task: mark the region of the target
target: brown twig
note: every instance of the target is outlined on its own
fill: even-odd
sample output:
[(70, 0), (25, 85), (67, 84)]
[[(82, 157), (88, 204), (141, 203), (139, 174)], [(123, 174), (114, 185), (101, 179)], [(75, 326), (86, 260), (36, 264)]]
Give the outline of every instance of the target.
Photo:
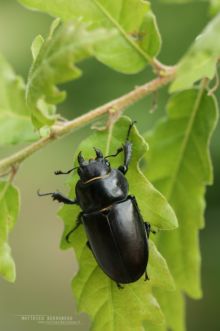
[(155, 79), (150, 82), (136, 88), (130, 92), (93, 110), (70, 121), (64, 122), (63, 125), (56, 125), (52, 126), (50, 133), (47, 137), (42, 138), (28, 146), (14, 154), (0, 161), (0, 175), (7, 171), (10, 167), (17, 166), (24, 160), (35, 152), (39, 150), (49, 143), (73, 131), (73, 129), (81, 127), (93, 121), (97, 118), (107, 113), (113, 108), (115, 112), (122, 111), (129, 106), (133, 104), (145, 96), (157, 90), (167, 84), (174, 79), (175, 75), (175, 67), (170, 67), (165, 76), (165, 74)]

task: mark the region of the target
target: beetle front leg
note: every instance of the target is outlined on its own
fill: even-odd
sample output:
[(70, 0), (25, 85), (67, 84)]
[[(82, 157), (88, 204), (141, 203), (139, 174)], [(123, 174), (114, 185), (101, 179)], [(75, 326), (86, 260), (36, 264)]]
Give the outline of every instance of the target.
[(133, 121), (130, 125), (128, 129), (127, 136), (126, 135), (126, 140), (123, 146), (124, 154), (124, 161), (123, 165), (118, 168), (118, 170), (120, 170), (125, 175), (128, 170), (128, 166), (130, 162), (132, 154), (132, 144), (129, 140), (130, 134), (132, 128), (136, 122), (137, 121)]
[(119, 153), (124, 152), (124, 160), (123, 165), (119, 166), (118, 170), (122, 172), (124, 175), (128, 170), (128, 166), (130, 162), (132, 154), (132, 144), (129, 140), (130, 134), (132, 128), (136, 122), (137, 121), (133, 121), (129, 126), (125, 142), (122, 147), (118, 148), (116, 152), (105, 157), (105, 158), (112, 157), (116, 157)]
[(70, 243), (69, 238), (72, 233), (82, 224), (82, 213), (81, 211), (78, 215), (78, 216), (76, 220), (76, 224), (73, 229), (69, 232), (67, 234), (65, 238), (68, 243)]
[(123, 165), (119, 166), (118, 170), (122, 172), (124, 174), (126, 173), (128, 169), (128, 165), (130, 161), (132, 153), (132, 143), (128, 141), (126, 141), (124, 145), (122, 147), (118, 148), (116, 152), (113, 154), (108, 155), (104, 158), (115, 157), (119, 154), (124, 151), (124, 160)]
[(132, 143), (128, 141), (127, 140), (123, 146), (124, 154), (124, 161), (123, 165), (119, 166), (118, 170), (122, 172), (125, 175), (128, 170), (128, 166), (130, 162), (132, 154)]
[(45, 196), (49, 195), (51, 196), (53, 200), (58, 200), (56, 201), (61, 202), (65, 204), (78, 204), (78, 201), (76, 199), (72, 200), (68, 198), (62, 194), (58, 192), (42, 193), (41, 194), (38, 190), (37, 192), (38, 196)]

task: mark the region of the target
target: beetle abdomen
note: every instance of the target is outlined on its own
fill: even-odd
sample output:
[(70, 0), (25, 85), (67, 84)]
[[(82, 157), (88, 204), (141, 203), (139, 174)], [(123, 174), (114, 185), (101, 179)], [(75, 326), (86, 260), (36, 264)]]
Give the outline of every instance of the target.
[(110, 278), (119, 283), (129, 283), (138, 280), (143, 274), (145, 272), (148, 260), (148, 245), (146, 233), (144, 226), (143, 220), (137, 207), (136, 200), (132, 197), (128, 197), (125, 201), (114, 203), (107, 211), (85, 214), (83, 214), (83, 221), (93, 253), (98, 263), (102, 269)]
[(78, 181), (76, 187), (76, 196), (78, 200), (83, 211), (87, 213), (94, 211), (98, 211), (113, 204), (114, 202), (126, 199), (128, 192), (128, 185), (127, 180), (123, 174), (118, 170), (113, 169), (108, 175), (101, 177), (96, 177), (86, 182)]

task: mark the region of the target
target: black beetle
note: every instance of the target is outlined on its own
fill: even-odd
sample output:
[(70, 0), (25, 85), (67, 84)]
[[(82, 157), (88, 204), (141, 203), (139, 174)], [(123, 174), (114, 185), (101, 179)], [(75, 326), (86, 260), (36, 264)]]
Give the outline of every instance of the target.
[[(139, 209), (135, 197), (128, 194), (128, 183), (125, 176), (132, 154), (132, 144), (129, 140), (130, 131), (135, 122), (132, 122), (129, 127), (125, 142), (115, 153), (104, 157), (100, 149), (94, 148), (96, 155), (96, 159), (84, 160), (81, 151), (78, 155), (78, 160), (79, 166), (73, 168), (66, 172), (56, 171), (55, 175), (68, 174), (78, 168), (78, 174), (80, 178), (75, 186), (76, 199), (71, 200), (58, 192), (46, 193), (42, 194), (38, 192), (39, 196), (51, 195), (53, 199), (66, 204), (78, 204), (82, 210), (79, 214), (74, 228), (66, 236), (67, 242), (72, 233), (77, 229), (80, 224), (83, 224), (88, 238), (87, 245), (91, 250), (99, 265), (108, 276), (117, 283), (118, 287), (121, 288), (121, 284), (131, 283), (136, 281), (145, 273), (145, 280), (149, 279), (146, 271), (148, 260), (149, 251), (148, 244), (148, 239), (150, 231), (150, 223), (144, 222)], [(124, 152), (124, 163), (116, 169), (112, 169), (108, 160), (109, 157), (116, 157), (120, 152)]]

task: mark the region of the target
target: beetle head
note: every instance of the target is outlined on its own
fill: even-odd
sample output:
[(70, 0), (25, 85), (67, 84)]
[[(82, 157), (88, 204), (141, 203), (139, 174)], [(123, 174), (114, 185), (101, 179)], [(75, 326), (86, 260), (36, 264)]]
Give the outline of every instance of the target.
[(97, 177), (101, 177), (107, 175), (110, 171), (111, 170), (109, 161), (103, 157), (102, 151), (94, 147), (95, 152), (96, 154), (96, 158), (94, 159), (85, 160), (83, 157), (81, 151), (78, 155), (78, 162), (79, 164), (78, 173), (82, 181), (85, 182), (92, 179)]

